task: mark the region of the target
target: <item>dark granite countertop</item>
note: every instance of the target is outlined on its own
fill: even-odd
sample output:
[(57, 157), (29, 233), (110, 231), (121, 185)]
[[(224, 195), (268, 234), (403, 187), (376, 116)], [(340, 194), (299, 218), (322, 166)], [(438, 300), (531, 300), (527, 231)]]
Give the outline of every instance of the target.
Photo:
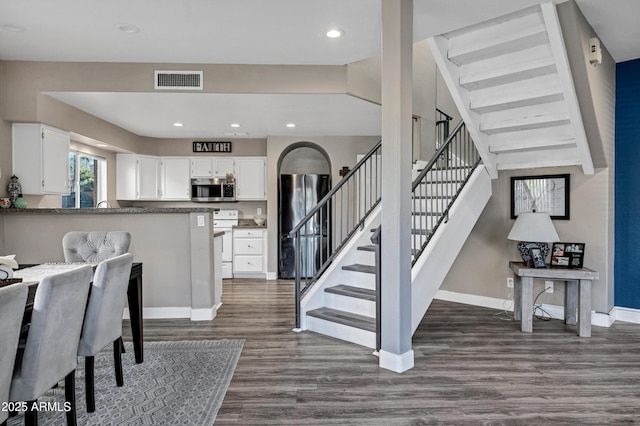
[(5, 209), (0, 209), (0, 214), (6, 214), (10, 215), (15, 214), (104, 214), (145, 214), (168, 213), (210, 213), (220, 209), (216, 208), (166, 207), (155, 208), (153, 207), (126, 207), (122, 208), (86, 208), (74, 209), (52, 208), (35, 208), (17, 209), (13, 208)]
[(213, 235), (215, 239), (217, 237), (222, 237), (225, 233), (225, 231), (216, 231), (216, 233), (215, 231)]
[(253, 224), (241, 224), (234, 226), (233, 225), (233, 229), (265, 229), (267, 228), (266, 224), (264, 225), (256, 225), (255, 223)]

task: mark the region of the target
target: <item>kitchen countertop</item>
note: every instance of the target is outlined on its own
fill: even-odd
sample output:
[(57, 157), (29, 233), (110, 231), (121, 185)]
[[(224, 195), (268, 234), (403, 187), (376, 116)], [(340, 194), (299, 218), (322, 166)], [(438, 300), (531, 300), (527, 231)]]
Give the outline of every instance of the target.
[(41, 208), (43, 209), (33, 208), (20, 209), (12, 208), (6, 208), (0, 209), (0, 214), (89, 214), (145, 214), (168, 213), (210, 213), (219, 210), (218, 208), (203, 208), (199, 207), (195, 208), (188, 207), (184, 208), (168, 207), (155, 208), (143, 207), (126, 207), (122, 208), (59, 208)]
[(240, 224), (232, 227), (234, 229), (266, 229), (267, 227), (265, 223), (265, 225), (249, 224)]

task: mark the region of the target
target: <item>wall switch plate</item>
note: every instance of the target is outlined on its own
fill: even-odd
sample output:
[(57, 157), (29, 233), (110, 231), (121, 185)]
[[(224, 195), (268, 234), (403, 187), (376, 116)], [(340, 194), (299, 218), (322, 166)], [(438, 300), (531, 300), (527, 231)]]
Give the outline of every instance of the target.
[(197, 226), (200, 227), (204, 227), (205, 225), (205, 217), (202, 215), (198, 215), (197, 218)]
[(257, 215), (262, 215), (262, 208), (257, 208)]
[(548, 293), (554, 293), (554, 281), (545, 281), (545, 292)]
[(513, 288), (514, 286), (514, 280), (511, 276), (510, 278), (507, 278), (507, 287), (509, 288)]

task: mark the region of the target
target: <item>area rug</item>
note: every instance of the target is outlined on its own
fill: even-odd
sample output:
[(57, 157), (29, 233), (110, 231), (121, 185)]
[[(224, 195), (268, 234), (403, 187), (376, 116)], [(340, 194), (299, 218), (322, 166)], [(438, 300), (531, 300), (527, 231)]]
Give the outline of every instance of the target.
[[(76, 392), (78, 425), (114, 426), (119, 425), (186, 425), (209, 426), (213, 424), (232, 377), (245, 340), (144, 342), (144, 364), (135, 364), (133, 346), (129, 343), (125, 343), (126, 352), (123, 357), (124, 387), (116, 387), (111, 345), (95, 357), (95, 384), (96, 412), (87, 414), (84, 387), (84, 359), (80, 357), (76, 374)], [(66, 424), (64, 411), (55, 411), (56, 406), (64, 407), (64, 379), (58, 387), (39, 399), (39, 403), (45, 402), (55, 410), (38, 412), (39, 426), (57, 426)], [(8, 426), (22, 425), (24, 414), (9, 419)]]

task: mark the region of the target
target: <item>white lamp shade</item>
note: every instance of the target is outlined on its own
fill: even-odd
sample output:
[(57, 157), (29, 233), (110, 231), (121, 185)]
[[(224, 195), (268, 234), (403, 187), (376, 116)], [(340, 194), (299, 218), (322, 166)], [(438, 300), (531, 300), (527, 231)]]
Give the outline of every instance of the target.
[(538, 213), (529, 212), (525, 213), (520, 213), (517, 218), (507, 238), (510, 240), (536, 242), (556, 242), (560, 240), (552, 221), (549, 215), (545, 213)]

